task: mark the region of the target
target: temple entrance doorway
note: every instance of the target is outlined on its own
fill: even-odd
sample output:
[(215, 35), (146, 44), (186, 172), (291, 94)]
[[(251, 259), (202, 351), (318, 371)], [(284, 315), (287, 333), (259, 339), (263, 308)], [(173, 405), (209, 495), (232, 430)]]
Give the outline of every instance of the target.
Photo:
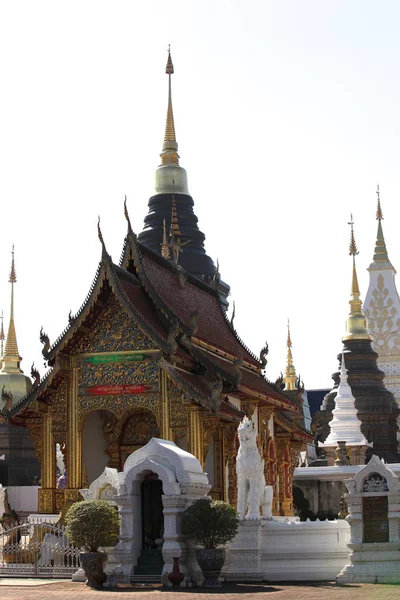
[(142, 549), (161, 548), (164, 531), (164, 520), (162, 498), (162, 482), (156, 473), (150, 472), (144, 478), (141, 484), (142, 542)]

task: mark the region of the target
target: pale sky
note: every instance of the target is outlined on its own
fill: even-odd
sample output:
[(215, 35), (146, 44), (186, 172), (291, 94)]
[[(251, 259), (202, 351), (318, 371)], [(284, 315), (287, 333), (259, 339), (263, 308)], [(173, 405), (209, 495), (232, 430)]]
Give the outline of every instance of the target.
[(0, 304), (8, 327), (10, 292), (8, 281), (11, 247), (14, 242), (17, 273), (15, 319), (23, 370), (29, 374), (33, 359), (43, 375), (39, 330), (42, 324), (53, 342), (66, 326), (70, 309), (75, 313), (84, 301), (102, 254), (96, 231), (98, 214), (109, 254), (118, 262), (126, 229), (122, 200), (127, 193), (132, 225), (138, 234), (142, 229), (162, 145), (167, 102), (166, 57), (169, 43), (175, 68), (172, 94), (181, 165), (186, 168), (200, 228), (206, 235), (206, 252), (220, 263), (221, 276), (231, 287), (230, 302), (236, 301), (235, 326), (240, 336), (257, 355), (267, 339), (270, 349), (267, 377), (274, 381), (286, 364), (286, 322), (290, 317), (295, 365), (307, 388), (330, 387), (345, 329), (351, 280), (351, 260), (348, 253), (350, 211), (354, 214), (356, 239), (360, 250), (357, 263), (361, 295), (365, 297), (376, 235), (376, 184), (380, 184), (386, 243), (392, 264), (400, 268), (398, 237), (400, 182), (398, 163), (400, 146), (400, 4), (396, 1), (342, 0), (140, 1), (39, 1), (0, 0), (0, 177), (1, 221)]

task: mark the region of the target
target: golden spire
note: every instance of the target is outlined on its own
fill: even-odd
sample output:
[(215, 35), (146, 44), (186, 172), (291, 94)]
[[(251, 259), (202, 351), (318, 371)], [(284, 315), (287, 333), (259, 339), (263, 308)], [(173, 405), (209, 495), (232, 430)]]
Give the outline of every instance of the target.
[(161, 246), (161, 255), (165, 258), (169, 260), (170, 256), (168, 243), (166, 231), (166, 221), (164, 218), (163, 223), (163, 238)]
[(291, 350), (292, 346), (290, 331), (290, 323), (288, 318), (287, 329), (288, 327), (287, 344), (287, 363), (284, 380), (285, 386), (284, 391), (291, 391), (296, 389), (296, 383), (297, 377), (295, 368), (293, 364), (293, 359)]
[(381, 222), (383, 219), (383, 215), (380, 202), (380, 195), (379, 186), (378, 184), (376, 194), (377, 192), (377, 207), (376, 218), (378, 221), (378, 227), (377, 236), (373, 261), (378, 263), (389, 262), (386, 246), (383, 234), (382, 226)]
[(178, 145), (176, 141), (172, 103), (171, 82), (171, 76), (174, 72), (174, 70), (169, 47), (168, 50), (168, 58), (166, 68), (166, 74), (168, 75), (169, 81), (168, 105), (164, 140), (162, 154), (161, 152), (162, 165), (174, 164), (179, 165)]
[(165, 72), (168, 76), (168, 104), (165, 131), (164, 140), (161, 155), (161, 164), (157, 169), (155, 175), (155, 190), (156, 194), (168, 194), (172, 193), (189, 194), (187, 177), (187, 173), (179, 164), (178, 145), (176, 139), (173, 110), (172, 105), (171, 77), (174, 71), (170, 50), (168, 46), (168, 58)]
[(372, 339), (368, 332), (367, 321), (362, 312), (362, 302), (360, 299), (360, 294), (355, 262), (355, 257), (358, 253), (358, 251), (354, 235), (354, 225), (353, 216), (351, 213), (351, 219), (349, 223), (351, 230), (349, 253), (353, 258), (352, 282), (351, 293), (351, 298), (349, 302), (350, 306), (350, 313), (347, 319), (347, 332), (343, 339), (343, 340), (356, 339)]
[(12, 248), (12, 260), (9, 281), (11, 284), (11, 296), (10, 319), (4, 354), (2, 357), (3, 363), (2, 373), (20, 373), (22, 372), (19, 366), (21, 360), (18, 349), (14, 320), (14, 285), (17, 281), (16, 276), (14, 254), (14, 245)]

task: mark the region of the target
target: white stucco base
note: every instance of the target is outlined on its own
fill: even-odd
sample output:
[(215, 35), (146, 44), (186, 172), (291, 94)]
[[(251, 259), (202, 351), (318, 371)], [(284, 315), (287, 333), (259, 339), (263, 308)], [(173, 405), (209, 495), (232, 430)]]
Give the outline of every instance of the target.
[(223, 570), (223, 575), (227, 581), (313, 581), (334, 580), (348, 560), (348, 544), (350, 537), (350, 527), (345, 520), (305, 522), (291, 520), (285, 521), (278, 521), (274, 520), (242, 521), (237, 535), (230, 546), (226, 563)]

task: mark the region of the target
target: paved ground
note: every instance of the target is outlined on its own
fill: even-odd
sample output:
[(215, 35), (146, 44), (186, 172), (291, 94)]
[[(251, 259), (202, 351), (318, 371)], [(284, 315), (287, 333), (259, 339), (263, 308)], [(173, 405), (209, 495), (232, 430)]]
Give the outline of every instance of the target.
[(90, 589), (81, 583), (65, 582), (50, 583), (44, 584), (43, 580), (29, 582), (20, 580), (14, 581), (12, 585), (4, 585), (0, 579), (1, 590), (0, 595), (2, 600), (78, 600), (104, 599), (109, 598), (113, 600), (133, 598), (131, 600), (175, 600), (179, 595), (179, 600), (362, 600), (400, 600), (400, 585), (383, 585), (357, 584), (340, 587), (332, 583), (287, 585), (288, 584), (240, 584), (227, 586), (214, 590), (194, 589), (190, 591), (183, 591), (155, 589), (139, 589), (125, 588), (114, 591), (109, 590), (97, 591)]

